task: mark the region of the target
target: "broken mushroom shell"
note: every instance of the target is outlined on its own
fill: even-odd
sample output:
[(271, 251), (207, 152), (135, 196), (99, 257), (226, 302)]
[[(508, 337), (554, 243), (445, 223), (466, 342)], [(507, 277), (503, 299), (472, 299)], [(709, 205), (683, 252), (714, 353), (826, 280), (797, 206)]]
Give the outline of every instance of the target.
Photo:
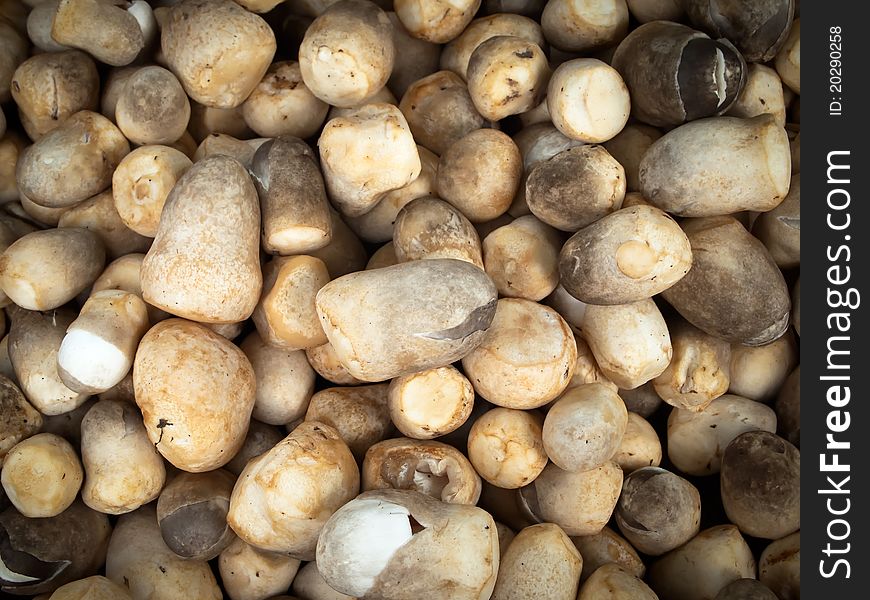
[[(676, 283), (688, 272), (692, 265), (692, 254), (689, 240), (678, 224), (666, 213), (652, 206), (632, 206), (606, 215), (581, 229), (566, 242), (560, 253), (559, 264), (562, 284), (568, 292), (587, 304), (626, 304), (650, 298)], [(536, 194), (529, 194), (528, 198), (537, 200)], [(529, 178), (536, 177), (536, 169)]]
[(476, 392), (491, 403), (508, 408), (530, 409), (540, 407), (558, 397), (570, 382), (576, 364), (577, 352), (573, 334), (567, 322), (553, 309), (531, 301), (517, 298), (504, 298), (498, 301), (492, 324), (482, 342), (462, 359), (463, 367)]
[(20, 442), (10, 449), (3, 461), (2, 473), (0, 477), (5, 495), (18, 511), (26, 517), (35, 518), (55, 517), (65, 511), (75, 500), (84, 477), (82, 466), (76, 451), (68, 441), (52, 433), (39, 433)]
[(434, 440), (414, 440), (406, 438), (394, 438), (372, 445), (366, 453), (362, 466), (362, 489), (366, 491), (383, 489), (414, 490), (448, 503), (476, 505), (481, 493), (481, 480), (468, 459), (456, 448)]
[(85, 473), (85, 481), (82, 490), (82, 500), (91, 508), (103, 513), (116, 515), (132, 511), (158, 498), (166, 479), (166, 471), (162, 457), (148, 438), (141, 415), (134, 405), (126, 401), (100, 400), (88, 410), (81, 422), (81, 452)]
[(339, 509), (326, 524), (317, 544), (317, 567), (327, 583), (340, 592), (359, 597), (375, 596), (386, 600), (413, 597), (427, 597), (436, 600), (474, 600), (491, 596), (496, 581), (499, 559), (497, 528), (491, 516), (478, 507), (440, 502), (421, 493), (407, 490), (378, 490), (364, 493)]
[(204, 473), (180, 473), (171, 479), (160, 493), (156, 506), (157, 518), (163, 540), (174, 553), (183, 558), (207, 561), (218, 556), (237, 538), (227, 523), (230, 498), (236, 480), (233, 474), (222, 468)]
[(317, 540), (325, 523), (337, 509), (355, 497), (359, 490), (359, 471), (350, 449), (333, 427), (314, 421), (303, 421), (289, 435), (267, 452), (251, 460), (239, 476), (232, 493), (227, 521), (238, 536), (246, 542), (262, 550), (277, 552), (302, 560), (314, 560)]
[(748, 535), (769, 539), (778, 539), (800, 529), (800, 451), (787, 441), (771, 432), (755, 430), (743, 433), (735, 438), (727, 447), (722, 457), (720, 483), (723, 506), (730, 521)]
[(616, 508), (616, 521), (621, 532), (637, 550), (656, 557), (680, 546), (694, 537), (699, 531), (701, 511), (701, 499), (697, 488), (688, 481), (669, 471), (658, 467), (643, 467), (626, 476), (619, 501)]
[(389, 437), (393, 430), (387, 403), (387, 384), (379, 384), (366, 386), (346, 387), (334, 387), (321, 390), (312, 396), (304, 416), (305, 421), (315, 421), (334, 427), (358, 460), (362, 460), (371, 446)]
[(199, 324), (181, 319), (167, 319), (152, 327), (141, 340), (134, 360), (133, 379), (136, 402), (142, 412), (149, 439), (166, 459), (180, 469), (191, 472), (209, 471), (228, 463), (243, 444), (255, 398), (255, 376), (253, 368), (242, 350), (218, 334)]
[(688, 274), (661, 294), (686, 320), (699, 329), (719, 339), (754, 346), (760, 346), (774, 341), (787, 331), (791, 308), (790, 294), (782, 274), (762, 242), (750, 234), (735, 218), (724, 216), (685, 220), (681, 225), (692, 245), (693, 265)]
[(390, 383), (387, 395), (387, 403), (391, 420), (404, 435), (416, 439), (430, 439), (442, 436), (456, 430), (464, 424), (471, 414), (474, 404), (474, 389), (466, 377), (453, 366), (449, 365), (394, 378)]
[(302, 78), (306, 86), (317, 98), (333, 106), (348, 107), (361, 105), (384, 87), (393, 69), (395, 58), (395, 48), (393, 42), (393, 27), (385, 12), (372, 2), (365, 0), (341, 0), (328, 7), (307, 29), (299, 49), (299, 62)]
[(516, 489), (528, 484), (536, 479), (547, 465), (548, 457), (545, 451), (542, 436), (542, 418), (533, 412), (499, 407), (490, 410), (475, 420), (468, 434), (468, 458), (481, 477), (493, 485), (506, 489)]
[(716, 399), (700, 411), (677, 408), (673, 409), (668, 419), (667, 434), (667, 444), (668, 456), (675, 467), (684, 473), (695, 476), (711, 475), (719, 472), (723, 454), (730, 443), (739, 435), (747, 431), (759, 430), (774, 433), (777, 428), (777, 416), (771, 408), (760, 403), (735, 395), (727, 394)]
[(601, 384), (589, 384), (576, 387), (564, 393), (550, 408), (544, 421), (542, 431), (544, 448), (550, 460), (562, 469), (574, 472), (588, 471), (602, 465), (613, 457), (620, 445), (626, 430), (628, 414), (624, 404), (615, 391)]
[[(233, 0), (185, 0), (170, 7), (161, 29), (161, 48), (169, 69), (174, 73), (191, 99), (204, 105), (219, 108), (231, 108), (241, 105), (261, 80), (271, 63), (276, 50), (276, 41), (273, 31), (261, 17), (246, 10)], [(219, 30), (222, 35), (212, 35)]]
[(499, 563), (499, 574), (491, 598), (496, 600), (538, 595), (554, 600), (576, 600), (583, 559), (571, 540), (559, 526), (551, 523), (542, 523), (525, 528), (516, 535), (502, 554)]
[[(358, 272), (335, 279), (322, 288), (317, 294), (316, 307), (324, 329), (340, 361), (352, 376), (362, 380), (376, 382), (413, 372), (445, 365), (460, 359), (481, 343), (496, 311), (496, 288), (484, 272), (469, 263), (451, 259), (434, 259), (422, 261), (414, 261), (380, 269)], [(416, 294), (407, 294), (408, 289), (416, 289)]]
[(631, 94), (631, 111), (633, 116), (643, 122), (658, 127), (674, 126), (689, 121), (724, 113), (736, 102), (746, 82), (747, 68), (744, 59), (728, 40), (713, 40), (703, 33), (681, 24), (665, 21), (653, 21), (636, 28), (621, 42), (613, 57), (612, 65), (621, 74)]

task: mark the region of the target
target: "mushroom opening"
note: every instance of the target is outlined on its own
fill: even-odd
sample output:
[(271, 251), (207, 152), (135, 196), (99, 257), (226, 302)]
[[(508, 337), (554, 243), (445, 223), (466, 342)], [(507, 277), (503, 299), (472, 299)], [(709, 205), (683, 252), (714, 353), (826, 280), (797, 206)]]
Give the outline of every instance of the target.
[(725, 74), (726, 68), (725, 58), (721, 49), (717, 48), (716, 51), (716, 63), (714, 71), (714, 75), (718, 100), (717, 108), (722, 106), (722, 104), (727, 100), (727, 82)]
[(462, 489), (461, 472), (460, 466), (453, 460), (428, 457), (407, 457), (399, 462), (385, 462), (383, 478), (395, 489), (406, 489), (415, 490), (448, 503), (453, 502)]

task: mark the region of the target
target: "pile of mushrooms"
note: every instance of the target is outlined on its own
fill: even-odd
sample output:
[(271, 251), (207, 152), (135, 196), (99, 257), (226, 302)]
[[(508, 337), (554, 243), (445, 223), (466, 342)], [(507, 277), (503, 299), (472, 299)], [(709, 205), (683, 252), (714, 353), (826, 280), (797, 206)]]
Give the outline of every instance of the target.
[(43, 600), (508, 600), (707, 600), (799, 598), (800, 509), (799, 299), (800, 237), (800, 28), (797, 0), (52, 0), (0, 0), (0, 593)]

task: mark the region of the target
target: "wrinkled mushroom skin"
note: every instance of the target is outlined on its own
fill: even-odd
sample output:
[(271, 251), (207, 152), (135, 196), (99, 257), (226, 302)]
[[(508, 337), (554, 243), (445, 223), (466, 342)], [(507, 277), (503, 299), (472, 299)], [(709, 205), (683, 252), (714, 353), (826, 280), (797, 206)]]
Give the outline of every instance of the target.
[(75, 50), (63, 52), (53, 52), (36, 55), (18, 66), (13, 76), (11, 86), (12, 97), (18, 107), (23, 126), (32, 140), (36, 140), (57, 127), (71, 115), (81, 110), (95, 110), (98, 104), (99, 78), (94, 61), (85, 53)]
[(622, 76), (631, 93), (633, 117), (657, 127), (678, 125), (684, 122), (721, 114), (728, 110), (737, 99), (745, 84), (746, 76), (746, 63), (738, 51), (726, 40), (712, 40), (702, 33), (680, 24), (664, 21), (656, 21), (642, 25), (633, 31), (621, 42), (613, 57), (613, 66)]
[(576, 600), (583, 560), (577, 549), (562, 529), (554, 524), (547, 523), (530, 526), (519, 532), (502, 554), (499, 566), (499, 574), (491, 599), (501, 600), (526, 596), (537, 596), (554, 600)]
[(621, 532), (640, 551), (653, 556), (658, 556), (682, 545), (698, 533), (700, 524), (701, 500), (698, 490), (688, 481), (664, 469), (656, 467), (645, 467), (634, 471), (626, 477), (616, 511), (616, 520)]
[(733, 42), (747, 61), (761, 63), (771, 61), (785, 42), (791, 29), (795, 11), (795, 0), (689, 0), (684, 2), (686, 13), (693, 24), (713, 36), (726, 38)]
[(67, 509), (55, 517), (36, 519), (27, 518), (10, 506), (0, 514), (0, 556), (5, 572), (0, 578), (0, 591), (17, 595), (25, 595), (51, 592), (62, 585), (95, 573), (106, 560), (108, 543), (112, 530), (107, 517), (87, 507), (77, 500)]
[(338, 510), (324, 528), (317, 545), (317, 565), (326, 582), (339, 591), (356, 596), (390, 599), (429, 597), (434, 600), (475, 600), (491, 596), (499, 566), (499, 550), (496, 524), (488, 513), (478, 507), (443, 503), (418, 492), (399, 490), (378, 490), (364, 493)]
[[(240, 105), (260, 81), (271, 63), (276, 49), (275, 36), (271, 29), (261, 17), (249, 12), (231, 0), (185, 0), (171, 7), (162, 26), (161, 37), (162, 51), (170, 70), (176, 75), (190, 98), (201, 104), (218, 108), (232, 108)], [(222, 31), (223, 35), (214, 35), (214, 31)]]
[(689, 273), (662, 295), (685, 319), (704, 332), (723, 340), (757, 346), (772, 342), (784, 334), (788, 326), (791, 307), (790, 294), (782, 274), (763, 244), (733, 218), (724, 216), (686, 220), (682, 225), (692, 246), (693, 265)]
[(747, 535), (769, 539), (778, 539), (800, 529), (800, 452), (789, 442), (772, 433), (765, 431), (749, 431), (738, 436), (728, 445), (723, 456), (720, 477), (723, 506), (730, 521), (736, 524)]
[[(340, 361), (352, 376), (367, 381), (381, 381), (412, 372), (445, 365), (460, 359), (480, 344), (493, 319), (496, 308), (496, 289), (484, 272), (467, 262), (450, 259), (433, 259), (406, 263), (390, 267), (354, 273), (331, 281), (317, 293), (316, 305), (324, 330)], [(407, 289), (417, 290), (415, 294), (409, 296)]]
[(647, 579), (652, 589), (662, 598), (682, 600), (714, 599), (716, 594), (724, 587), (735, 580), (756, 577), (756, 561), (748, 545), (735, 525), (721, 525), (704, 530), (685, 544), (667, 554), (652, 564)]
[(749, 119), (730, 117), (708, 118), (685, 124), (669, 132), (653, 143), (641, 161), (639, 172), (642, 194), (654, 205), (672, 214), (685, 217), (706, 217), (724, 215), (748, 210), (764, 212), (776, 208), (788, 195), (791, 176), (791, 156), (786, 130), (776, 124), (772, 115), (765, 114)]
[(692, 264), (692, 255), (689, 240), (676, 222), (661, 210), (648, 206), (636, 206), (619, 210), (604, 217), (580, 230), (565, 243), (560, 254), (561, 283), (569, 293), (588, 304), (625, 304), (650, 298), (676, 283), (688, 272)]
[(129, 144), (120, 131), (111, 121), (94, 112), (83, 110), (67, 118), (61, 125), (44, 135), (33, 145), (26, 148), (20, 157), (17, 165), (16, 178), (19, 188), (30, 200), (46, 208), (62, 208), (71, 206), (97, 194), (111, 185), (112, 174), (121, 160), (130, 150)]
[(452, 446), (433, 440), (414, 440), (406, 438), (395, 438), (373, 445), (366, 453), (361, 472), (363, 491), (386, 489), (415, 490), (447, 503), (476, 505), (481, 493), (481, 480), (466, 457)]
[(210, 560), (219, 555), (236, 538), (226, 519), (235, 478), (229, 471), (218, 469), (205, 473), (179, 473), (163, 489), (156, 505), (158, 522), (163, 540), (170, 549), (184, 559)]

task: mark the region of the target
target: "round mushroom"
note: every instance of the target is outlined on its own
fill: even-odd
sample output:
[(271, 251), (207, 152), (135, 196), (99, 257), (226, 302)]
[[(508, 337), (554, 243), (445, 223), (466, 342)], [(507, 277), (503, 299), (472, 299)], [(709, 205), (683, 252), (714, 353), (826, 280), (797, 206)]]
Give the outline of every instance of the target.
[(142, 145), (149, 144), (169, 144), (179, 139), (186, 131), (190, 115), (190, 104), (183, 88), (172, 72), (158, 66), (148, 66), (138, 70), (128, 78), (117, 100), (115, 111), (115, 117), (118, 127), (131, 142)]
[(536, 479), (547, 465), (548, 458), (544, 448), (542, 433), (542, 419), (533, 412), (499, 407), (490, 410), (475, 420), (468, 434), (468, 458), (481, 477), (493, 485), (506, 489), (516, 489), (528, 484)]
[(59, 436), (49, 433), (40, 433), (21, 441), (9, 450), (4, 459), (0, 480), (6, 496), (15, 508), (24, 516), (30, 518), (56, 517), (69, 508), (78, 495), (84, 476), (80, 460), (75, 450), (69, 442)]
[(452, 365), (440, 367), (397, 377), (391, 381), (387, 395), (387, 404), (392, 422), (405, 436), (417, 439), (430, 439), (442, 436), (456, 430), (466, 422), (471, 414), (474, 404), (474, 390), (469, 380)]

